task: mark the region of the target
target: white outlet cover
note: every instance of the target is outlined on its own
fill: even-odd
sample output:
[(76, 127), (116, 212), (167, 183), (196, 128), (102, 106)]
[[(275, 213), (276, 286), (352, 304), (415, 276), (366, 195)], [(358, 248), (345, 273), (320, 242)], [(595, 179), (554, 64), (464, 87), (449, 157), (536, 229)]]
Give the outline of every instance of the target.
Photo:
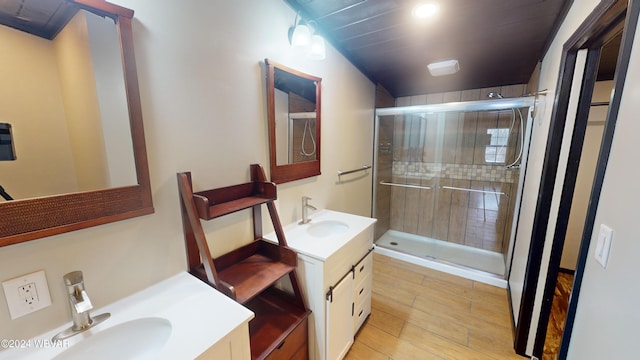
[(10, 313), (11, 319), (16, 319), (25, 315), (47, 307), (51, 305), (51, 300), (44, 270), (40, 270), (33, 273), (28, 274), (12, 279), (6, 280), (2, 282), (4, 293)]

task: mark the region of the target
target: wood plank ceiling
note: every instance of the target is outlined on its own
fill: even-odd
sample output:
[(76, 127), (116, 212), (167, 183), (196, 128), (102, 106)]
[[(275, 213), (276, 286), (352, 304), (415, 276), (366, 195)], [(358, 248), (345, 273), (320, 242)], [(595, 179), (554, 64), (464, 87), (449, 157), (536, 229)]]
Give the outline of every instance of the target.
[(0, 0), (0, 23), (19, 30), (48, 39), (53, 39), (64, 25), (69, 21), (78, 10), (78, 7), (65, 0)]
[[(375, 83), (380, 83), (396, 97), (439, 92), (516, 84), (528, 82), (536, 64), (542, 57), (565, 11), (573, 0), (429, 0), (439, 2), (440, 12), (436, 18), (419, 21), (411, 16), (412, 7), (420, 0), (284, 0), (336, 48)], [(0, 23), (49, 39), (53, 38), (75, 13), (78, 8), (65, 0), (0, 0)], [(613, 78), (621, 36), (604, 45), (598, 80), (609, 80)], [(452, 76), (434, 77), (427, 72), (427, 63), (457, 58), (460, 64), (460, 71)]]
[[(419, 20), (411, 17), (412, 8), (419, 1), (413, 0), (284, 0), (336, 48), (374, 82), (381, 84), (396, 97), (421, 94), (524, 83), (528, 82), (537, 63), (541, 58), (555, 30), (571, 0), (431, 0), (439, 3), (440, 11), (435, 18)], [(432, 77), (427, 70), (427, 63), (457, 59), (461, 69), (457, 74), (441, 77)]]

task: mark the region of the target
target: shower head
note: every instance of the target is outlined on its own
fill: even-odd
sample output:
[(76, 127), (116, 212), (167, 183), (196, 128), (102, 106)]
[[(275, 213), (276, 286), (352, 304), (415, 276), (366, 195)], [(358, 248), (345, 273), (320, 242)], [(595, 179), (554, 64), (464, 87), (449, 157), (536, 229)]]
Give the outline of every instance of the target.
[(489, 92), (487, 96), (490, 98), (495, 98), (502, 99), (505, 97), (502, 94), (494, 92)]

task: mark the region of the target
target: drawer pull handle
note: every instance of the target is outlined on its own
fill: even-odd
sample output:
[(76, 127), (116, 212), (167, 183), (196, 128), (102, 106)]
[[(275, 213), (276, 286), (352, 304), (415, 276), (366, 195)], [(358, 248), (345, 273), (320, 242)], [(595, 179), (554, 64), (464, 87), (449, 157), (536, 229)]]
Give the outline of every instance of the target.
[(362, 309), (359, 314), (358, 317), (362, 317), (361, 316), (363, 313), (364, 309)]
[(281, 349), (284, 345), (286, 340), (282, 341), (277, 347), (276, 350), (277, 350)]
[(364, 270), (365, 266), (363, 265), (362, 265), (359, 271), (360, 272), (362, 272)]
[(364, 289), (365, 288), (361, 288), (360, 292), (359, 290), (359, 295), (362, 294), (362, 293)]

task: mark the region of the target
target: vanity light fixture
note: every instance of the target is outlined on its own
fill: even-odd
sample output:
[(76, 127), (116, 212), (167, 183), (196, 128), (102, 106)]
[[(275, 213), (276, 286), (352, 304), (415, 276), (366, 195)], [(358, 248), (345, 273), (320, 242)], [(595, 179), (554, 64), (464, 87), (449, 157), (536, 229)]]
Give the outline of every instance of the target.
[(326, 56), (326, 49), (324, 37), (314, 33), (314, 31), (310, 24), (301, 19), (298, 21), (298, 15), (296, 15), (295, 25), (289, 28), (288, 35), (291, 46), (295, 48), (305, 48), (307, 52), (308, 57), (313, 60), (323, 60)]
[(459, 66), (458, 60), (447, 60), (444, 61), (433, 63), (428, 64), (428, 70), (432, 76), (440, 76), (453, 74), (459, 71), (460, 67)]
[(311, 30), (307, 25), (300, 22), (296, 26), (289, 28), (289, 40), (292, 47), (303, 47), (308, 45), (311, 41)]

